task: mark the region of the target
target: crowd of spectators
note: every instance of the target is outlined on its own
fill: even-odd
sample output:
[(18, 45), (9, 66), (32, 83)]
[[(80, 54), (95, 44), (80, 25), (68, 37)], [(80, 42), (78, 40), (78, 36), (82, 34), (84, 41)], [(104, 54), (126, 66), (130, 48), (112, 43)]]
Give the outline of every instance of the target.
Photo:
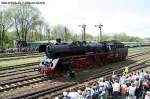
[(72, 90), (68, 92), (63, 92), (63, 97), (57, 97), (54, 99), (150, 99), (150, 73), (142, 70), (141, 71), (135, 72), (128, 74), (130, 73), (125, 73), (121, 75), (112, 75), (111, 79), (99, 78), (97, 82), (91, 85), (85, 85), (84, 89)]

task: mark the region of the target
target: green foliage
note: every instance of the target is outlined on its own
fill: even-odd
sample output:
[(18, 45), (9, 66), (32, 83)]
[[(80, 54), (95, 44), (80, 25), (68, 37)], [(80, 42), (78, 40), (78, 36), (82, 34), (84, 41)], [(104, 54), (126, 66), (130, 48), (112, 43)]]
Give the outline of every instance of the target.
[(15, 32), (7, 32), (4, 39), (4, 47), (6, 48), (13, 47), (13, 40), (15, 40), (16, 39)]
[(72, 39), (73, 37), (72, 38), (73, 34), (67, 27), (66, 27), (60, 24), (57, 24), (59, 25), (54, 26), (51, 33), (51, 39), (53, 39), (53, 40), (57, 38), (61, 38), (62, 40), (66, 40), (67, 41)]
[(9, 19), (10, 19), (13, 24), (13, 30), (14, 28), (17, 36), (17, 39), (22, 40), (27, 40), (28, 38), (26, 37), (30, 34), (29, 33), (33, 32), (35, 33), (40, 32), (37, 30), (41, 30), (38, 28), (42, 25), (43, 21), (41, 18), (40, 13), (40, 11), (36, 8), (30, 5), (24, 4), (20, 4), (22, 5), (13, 5), (11, 6), (7, 9), (6, 10), (4, 13), (7, 14), (9, 13), (9, 15), (7, 15)]
[(111, 36), (107, 35), (103, 35), (103, 40), (107, 40), (105, 41), (112, 40), (117, 40), (123, 42), (138, 42), (142, 40), (141, 38), (127, 35), (126, 33), (118, 33), (120, 34), (115, 34)]
[[(0, 12), (0, 49), (1, 47), (4, 47), (4, 43), (5, 43), (5, 38), (8, 38), (6, 37), (6, 32), (9, 28), (12, 27), (13, 23), (11, 22), (10, 13), (8, 13), (7, 11), (4, 10), (4, 11), (2, 11)], [(4, 11), (5, 11), (5, 12)]]
[(138, 37), (135, 37), (129, 36), (124, 33), (119, 33), (121, 34), (117, 34), (113, 35), (113, 39), (118, 40), (124, 42), (128, 42), (139, 41), (142, 40)]

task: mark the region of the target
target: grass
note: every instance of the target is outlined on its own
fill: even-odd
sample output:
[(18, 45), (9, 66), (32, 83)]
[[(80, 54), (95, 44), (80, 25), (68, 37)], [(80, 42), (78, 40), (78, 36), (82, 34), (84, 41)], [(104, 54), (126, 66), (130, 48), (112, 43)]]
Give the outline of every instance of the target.
[(4, 61), (0, 61), (0, 67), (2, 67), (3, 65), (3, 67), (7, 66), (18, 65), (23, 64), (37, 62), (41, 62), (39, 61), (43, 58), (41, 57), (35, 57), (33, 58), (20, 59), (16, 60)]

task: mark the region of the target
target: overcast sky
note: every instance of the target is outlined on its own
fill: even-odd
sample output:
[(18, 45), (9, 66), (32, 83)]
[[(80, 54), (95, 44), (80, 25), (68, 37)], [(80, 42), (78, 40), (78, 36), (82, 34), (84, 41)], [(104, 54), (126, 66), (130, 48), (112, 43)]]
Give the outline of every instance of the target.
[[(39, 8), (42, 13), (42, 16), (47, 20), (51, 27), (58, 24), (62, 24), (69, 27), (70, 28), (77, 33), (81, 33), (81, 28), (77, 26), (81, 24), (86, 24), (87, 26), (86, 32), (93, 35), (98, 35), (99, 31), (97, 30), (99, 29), (94, 27), (95, 24), (99, 24), (100, 22), (104, 25), (102, 29), (103, 33), (110, 34), (124, 32), (128, 34), (129, 35), (143, 37), (150, 37), (150, 0), (28, 0), (31, 1), (37, 1), (41, 2), (45, 2), (44, 6), (43, 4), (34, 5)], [(24, 1), (22, 0), (0, 0), (1, 1), (8, 1), (6, 2), (13, 1)]]

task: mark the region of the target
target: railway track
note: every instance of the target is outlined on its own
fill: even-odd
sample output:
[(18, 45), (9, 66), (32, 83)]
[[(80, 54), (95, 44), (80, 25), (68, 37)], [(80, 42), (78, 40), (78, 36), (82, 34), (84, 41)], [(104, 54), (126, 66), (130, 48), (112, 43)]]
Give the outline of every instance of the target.
[(34, 55), (22, 56), (10, 58), (0, 58), (0, 61), (7, 61), (14, 60), (23, 59), (32, 58), (41, 57), (43, 55), (39, 54), (38, 55)]
[[(35, 75), (32, 75), (28, 77), (25, 77), (17, 79), (2, 81), (0, 84), (0, 92), (12, 89), (19, 87), (26, 86), (27, 85), (36, 83), (41, 82), (48, 81), (49, 79), (44, 77), (43, 75), (39, 74)], [(104, 69), (106, 70), (110, 69), (108, 68)]]
[(20, 68), (11, 70), (8, 70), (0, 71), (0, 77), (2, 77), (4, 75), (11, 75), (15, 74), (15, 72), (29, 71), (32, 69), (37, 70), (35, 69), (39, 66), (37, 65), (32, 65), (34, 66), (29, 66), (24, 68)]
[(9, 91), (7, 90), (18, 88), (16, 87), (21, 87), (34, 83), (38, 83), (39, 82), (49, 80), (45, 78), (44, 79), (43, 75), (39, 75), (41, 74), (37, 75), (32, 75), (29, 77), (20, 78), (15, 80), (5, 81), (1, 82), (0, 85), (0, 92), (5, 91)]
[[(2, 91), (5, 91), (15, 88), (28, 85), (37, 83), (38, 82), (43, 82), (49, 80), (47, 79), (42, 80), (44, 79), (41, 80), (40, 78), (38, 81), (38, 79), (34, 81), (35, 80), (31, 80), (32, 78), (32, 76), (30, 80), (29, 78), (26, 78), (24, 81), (23, 79), (19, 81), (21, 81), (21, 82), (17, 84), (17, 82), (20, 80), (17, 81), (18, 80), (14, 81), (10, 81), (10, 83), (3, 83), (1, 86)], [(44, 89), (41, 91), (35, 92), (35, 90), (32, 94), (32, 91), (30, 94), (24, 95), (17, 97), (14, 98), (18, 98), (27, 97), (29, 95), (30, 95), (32, 96), (28, 98), (31, 98), (33, 95), (33, 97), (37, 97), (41, 96), (45, 93), (51, 93), (58, 90), (59, 89), (60, 91), (60, 89), (69, 87), (71, 85), (72, 87), (72, 84), (66, 85), (65, 83), (65, 86), (59, 86), (58, 89), (55, 85), (55, 89), (54, 87), (53, 89), (51, 85), (51, 89), (50, 91), (48, 87), (48, 89)], [(142, 58), (144, 59), (140, 61), (138, 60), (139, 62), (136, 62), (136, 66), (140, 64), (141, 61), (142, 64), (142, 62), (146, 62), (147, 60), (147, 63), (149, 59), (147, 56), (146, 58)], [(104, 70), (108, 72), (105, 73), (111, 72), (113, 72), (111, 71), (116, 69), (113, 68), (108, 68)], [(26, 80), (28, 79), (28, 82), (25, 83), (25, 80)], [(78, 83), (73, 82), (74, 85), (75, 83), (75, 85)], [(42, 95), (39, 95), (40, 92)], [(100, 73), (105, 74), (103, 72)], [(134, 64), (133, 67), (135, 64), (134, 62)], [(120, 68), (123, 66), (119, 67)], [(101, 74), (96, 74), (99, 75)], [(95, 75), (94, 76), (95, 78)], [(24, 83), (21, 83), (22, 82)], [(15, 85), (17, 86), (14, 86)]]
[(150, 51), (145, 51), (147, 52), (142, 52), (134, 54), (129, 55), (128, 58), (129, 59), (142, 55), (145, 55), (150, 53)]
[(10, 72), (0, 75), (0, 77), (5, 77), (17, 75), (25, 73), (34, 72), (35, 72), (36, 67), (33, 67), (28, 69), (17, 71), (19, 72), (13, 72), (15, 71), (11, 72)]
[[(35, 71), (38, 66), (36, 65), (40, 63), (36, 62), (35, 63), (31, 63), (27, 64), (18, 65), (6, 67), (1, 67), (0, 70), (0, 76), (2, 80), (2, 77), (13, 76), (21, 74), (30, 73), (35, 72), (34, 69)], [(144, 55), (145, 55), (149, 53), (150, 52), (142, 52), (144, 53), (140, 53), (129, 56), (129, 58), (128, 59), (136, 57), (134, 58), (137, 58), (137, 56)]]
[(30, 54), (31, 55), (39, 55), (39, 53), (37, 52), (32, 52), (24, 53), (26, 52), (22, 52), (18, 53), (0, 53), (0, 58), (9, 57), (24, 56), (26, 56)]
[[(42, 89), (37, 91), (31, 92), (29, 94), (19, 95), (21, 96), (12, 97), (12, 99), (19, 98), (23, 98), (30, 99), (37, 98), (41, 96), (43, 96), (49, 94), (56, 93), (54, 94), (49, 96), (49, 99), (51, 96), (51, 98), (58, 95), (61, 95), (64, 90), (69, 90), (71, 87), (71, 89), (76, 88), (78, 87), (79, 89), (79, 85), (82, 86), (79, 84), (85, 85), (85, 83), (91, 83), (92, 80), (92, 83), (97, 80), (97, 78), (106, 76), (105, 77), (107, 78), (112, 76), (112, 71), (114, 71), (114, 70), (119, 73), (123, 72), (122, 71), (121, 67), (119, 67), (119, 69), (118, 67), (116, 71), (116, 68), (110, 69), (107, 70), (100, 73), (94, 75), (82, 81), (76, 82), (68, 82), (70, 83), (66, 82), (62, 83), (62, 85), (54, 86), (52, 88), (52, 85), (54, 85), (50, 83), (55, 83), (53, 82), (49, 83), (51, 84), (45, 88)], [(145, 62), (149, 63), (150, 62), (150, 58), (149, 58), (145, 60), (142, 60), (139, 64), (139, 62), (132, 64), (129, 65), (129, 68), (130, 72), (134, 70), (135, 70), (145, 67), (150, 66), (150, 64), (144, 64)]]
[[(36, 69), (38, 66), (37, 64), (39, 63), (38, 62), (26, 64), (20, 65), (18, 65), (6, 67), (1, 67), (0, 70), (0, 78), (1, 76), (0, 82), (2, 78), (3, 80), (4, 76), (7, 80), (7, 78), (12, 78), (10, 77), (14, 78), (14, 76), (25, 74), (30, 73), (34, 73)], [(132, 55), (133, 56), (137, 56), (149, 54), (147, 52), (143, 53), (145, 52), (141, 53), (140, 53)]]
[[(35, 62), (33, 63), (29, 63), (25, 64), (17, 65), (12, 66), (0, 67), (0, 71), (12, 69), (20, 68), (29, 66), (38, 65), (39, 63), (40, 62)], [(134, 54), (132, 54), (127, 58), (132, 58), (136, 57), (140, 55), (144, 55), (150, 53), (149, 51), (145, 52), (142, 52)]]
[[(36, 69), (38, 66), (39, 65), (35, 65), (31, 64), (32, 65), (29, 65), (25, 66), (27, 65), (23, 66), (19, 66), (19, 68), (17, 68), (18, 66), (15, 68), (14, 67), (9, 70), (8, 70), (5, 68), (1, 69), (4, 71), (0, 71), (0, 78), (1, 76), (0, 82), (2, 78), (3, 80), (4, 76), (5, 78), (9, 78), (12, 77), (12, 79), (14, 75), (15, 76), (23, 74), (32, 73), (36, 74), (38, 73), (34, 73)], [(145, 55), (147, 55), (147, 51), (146, 53), (142, 53), (141, 55), (141, 53), (137, 55), (135, 55), (136, 57), (134, 58), (137, 58), (137, 56), (142, 55), (142, 57), (143, 58), (139, 58), (139, 59), (135, 61), (138, 61), (144, 58), (143, 57)], [(129, 63), (131, 63), (130, 61)], [(5, 69), (7, 70), (4, 70)]]
[(0, 71), (8, 70), (13, 69), (19, 68), (28, 67), (36, 65), (40, 64), (38, 63), (40, 62), (35, 62), (33, 63), (29, 63), (25, 64), (17, 65), (10, 66), (0, 67)]

